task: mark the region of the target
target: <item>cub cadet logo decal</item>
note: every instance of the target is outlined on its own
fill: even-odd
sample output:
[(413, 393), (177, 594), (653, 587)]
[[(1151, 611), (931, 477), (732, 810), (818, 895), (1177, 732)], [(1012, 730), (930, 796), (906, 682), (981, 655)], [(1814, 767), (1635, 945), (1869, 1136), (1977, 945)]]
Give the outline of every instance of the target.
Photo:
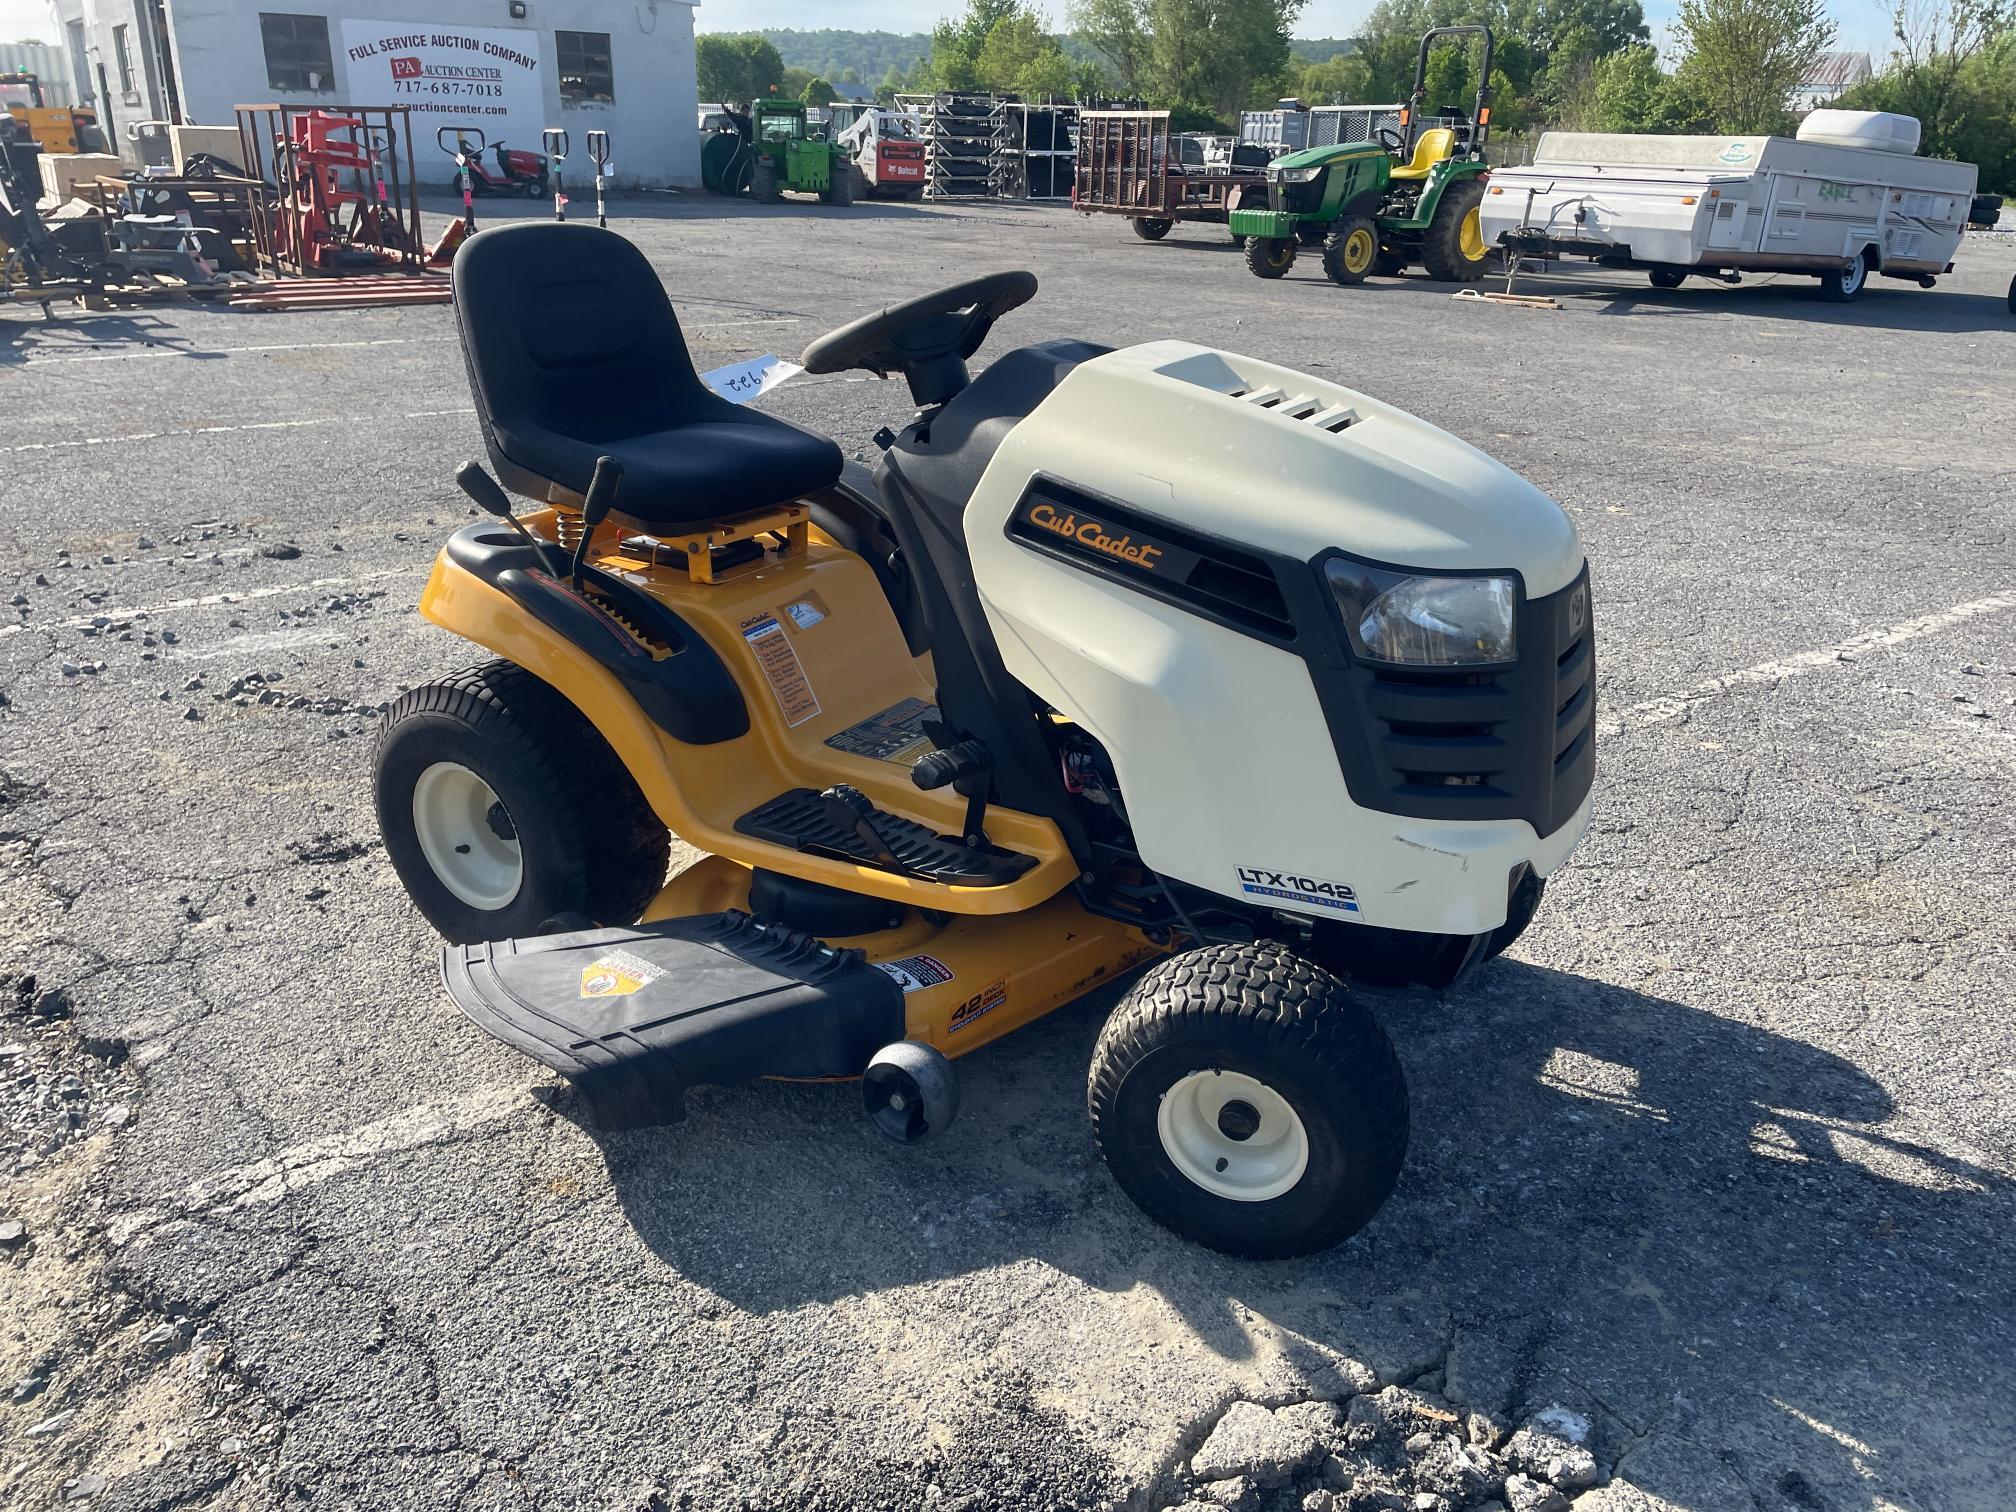
[(616, 949), (606, 953), (582, 969), (580, 997), (584, 999), (633, 995), (663, 975), (663, 970), (628, 951)]
[(1567, 611), (1569, 634), (1579, 636), (1586, 627), (1588, 608), (1586, 587), (1579, 587), (1568, 602)]
[(949, 1023), (948, 1032), (957, 1032), (969, 1026), (979, 1018), (1003, 1005), (1008, 1000), (1005, 978), (993, 982), (972, 997), (963, 1002), (954, 1010)]
[(1237, 877), (1245, 893), (1339, 911), (1359, 912), (1354, 889), (1348, 885), (1268, 868), (1238, 867)]
[(1145, 543), (1136, 544), (1131, 535), (1112, 537), (1101, 522), (1089, 518), (1081, 520), (1073, 511), (1061, 512), (1048, 502), (1038, 502), (1031, 509), (1027, 518), (1035, 526), (1112, 557), (1151, 571), (1159, 570), (1155, 560), (1163, 554), (1163, 548)]

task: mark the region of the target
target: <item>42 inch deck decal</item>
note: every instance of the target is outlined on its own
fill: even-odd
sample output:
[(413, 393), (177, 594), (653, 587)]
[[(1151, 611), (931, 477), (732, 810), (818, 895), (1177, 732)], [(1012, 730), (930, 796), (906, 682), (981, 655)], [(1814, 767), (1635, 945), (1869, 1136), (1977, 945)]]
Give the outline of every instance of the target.
[(1359, 909), (1354, 889), (1350, 885), (1271, 868), (1241, 866), (1235, 870), (1243, 892), (1247, 894), (1336, 911), (1356, 913)]

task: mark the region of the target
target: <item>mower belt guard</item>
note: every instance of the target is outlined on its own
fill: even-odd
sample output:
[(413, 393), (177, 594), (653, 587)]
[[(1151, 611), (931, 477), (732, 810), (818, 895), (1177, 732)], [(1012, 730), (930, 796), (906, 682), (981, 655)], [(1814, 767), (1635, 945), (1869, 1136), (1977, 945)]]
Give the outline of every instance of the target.
[(878, 1049), (905, 1036), (902, 993), (893, 978), (867, 964), (859, 951), (835, 949), (801, 933), (733, 911), (621, 929), (602, 929), (444, 948), (443, 980), (455, 1004), (487, 1032), (568, 1078), (583, 1096), (599, 1129), (634, 1129), (683, 1119), (683, 1089), (698, 1084), (731, 1085), (764, 1076), (807, 1078), (859, 1075)]
[(1283, 239), (1295, 236), (1302, 217), (1293, 212), (1285, 211), (1240, 209), (1230, 213), (1229, 227), (1232, 234), (1240, 236), (1255, 236), (1265, 239)]

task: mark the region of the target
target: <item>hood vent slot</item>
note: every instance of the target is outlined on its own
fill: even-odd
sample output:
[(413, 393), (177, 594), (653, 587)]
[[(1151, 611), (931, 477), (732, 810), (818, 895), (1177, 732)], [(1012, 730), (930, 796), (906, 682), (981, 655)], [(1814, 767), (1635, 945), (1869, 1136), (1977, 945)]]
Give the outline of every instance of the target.
[(1340, 433), (1357, 423), (1359, 417), (1348, 405), (1333, 404), (1317, 396), (1291, 396), (1280, 388), (1239, 388), (1229, 391), (1228, 396), (1276, 413), (1286, 418), (1304, 422), (1332, 433)]

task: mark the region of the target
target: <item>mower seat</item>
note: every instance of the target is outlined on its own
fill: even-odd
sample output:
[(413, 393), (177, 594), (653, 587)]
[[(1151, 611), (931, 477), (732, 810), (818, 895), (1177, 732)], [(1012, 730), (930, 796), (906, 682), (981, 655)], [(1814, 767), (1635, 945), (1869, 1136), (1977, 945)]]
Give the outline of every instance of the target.
[(602, 228), (545, 222), (486, 229), (460, 247), (453, 269), (455, 307), (475, 404), (490, 458), (503, 484), (524, 496), (573, 503), (586, 494), (597, 457), (612, 455), (625, 467), (614, 510), (650, 528), (687, 531), (798, 499), (838, 481), (844, 458), (834, 442), (717, 396), (698, 377), (665, 288), (644, 255), (630, 241)]
[(1434, 165), (1452, 156), (1455, 145), (1455, 132), (1448, 127), (1436, 127), (1423, 132), (1416, 143), (1411, 161), (1407, 166), (1393, 168), (1389, 173), (1389, 178), (1395, 180), (1420, 180), (1426, 178)]

